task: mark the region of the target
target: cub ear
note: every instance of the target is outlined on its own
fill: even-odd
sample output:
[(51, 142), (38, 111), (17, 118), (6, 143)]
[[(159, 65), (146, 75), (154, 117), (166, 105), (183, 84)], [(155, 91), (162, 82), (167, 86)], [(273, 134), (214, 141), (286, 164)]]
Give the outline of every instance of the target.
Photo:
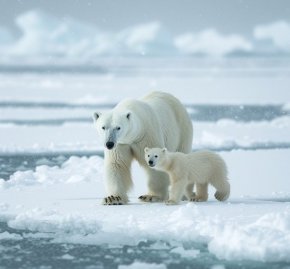
[(145, 153), (147, 153), (149, 149), (148, 147), (145, 147), (144, 150)]
[(93, 114), (93, 118), (96, 122), (98, 120), (101, 115), (102, 114), (98, 112), (94, 112)]
[(163, 153), (167, 152), (167, 148), (163, 148), (162, 151)]

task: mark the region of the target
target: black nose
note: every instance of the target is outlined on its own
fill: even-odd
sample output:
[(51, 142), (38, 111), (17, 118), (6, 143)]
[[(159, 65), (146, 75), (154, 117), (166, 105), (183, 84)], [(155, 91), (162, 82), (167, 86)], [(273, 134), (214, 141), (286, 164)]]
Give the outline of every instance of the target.
[(148, 160), (150, 161), (148, 162), (150, 166), (153, 165), (153, 161), (152, 160)]
[(114, 142), (108, 142), (107, 141), (106, 146), (108, 149), (112, 149), (114, 146)]

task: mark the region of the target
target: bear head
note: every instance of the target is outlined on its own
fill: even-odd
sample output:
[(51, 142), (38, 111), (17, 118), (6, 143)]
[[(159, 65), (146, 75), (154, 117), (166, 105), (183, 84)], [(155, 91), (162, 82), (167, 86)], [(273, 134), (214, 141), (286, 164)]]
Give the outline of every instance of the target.
[(117, 144), (126, 144), (130, 143), (130, 135), (132, 128), (134, 129), (132, 125), (132, 116), (130, 111), (120, 114), (114, 113), (113, 111), (103, 112), (105, 113), (95, 112), (93, 115), (94, 121), (98, 132), (100, 136), (105, 147), (109, 150), (113, 149)]
[(157, 169), (157, 170), (162, 169), (162, 168), (165, 163), (166, 159), (167, 149), (165, 148), (150, 148), (146, 147), (144, 150), (146, 163), (152, 168)]

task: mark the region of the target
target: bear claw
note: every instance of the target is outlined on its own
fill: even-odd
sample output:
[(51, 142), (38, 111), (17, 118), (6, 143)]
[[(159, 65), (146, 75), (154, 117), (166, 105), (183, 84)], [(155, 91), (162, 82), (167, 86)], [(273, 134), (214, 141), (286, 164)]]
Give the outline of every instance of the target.
[(161, 201), (160, 197), (152, 195), (141, 195), (138, 199), (144, 202), (157, 202)]
[(105, 197), (103, 200), (103, 205), (121, 205), (125, 203), (120, 196), (116, 196), (110, 195), (112, 196)]

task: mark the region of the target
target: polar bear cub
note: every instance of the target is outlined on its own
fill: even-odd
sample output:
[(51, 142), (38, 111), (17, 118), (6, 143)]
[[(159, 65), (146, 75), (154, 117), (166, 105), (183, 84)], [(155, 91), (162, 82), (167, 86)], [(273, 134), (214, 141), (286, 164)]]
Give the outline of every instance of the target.
[[(216, 153), (208, 151), (202, 151), (186, 154), (179, 152), (170, 152), (165, 148), (146, 148), (144, 149), (145, 155), (145, 159), (147, 163), (151, 168), (168, 173), (170, 178), (171, 190), (169, 194), (169, 199), (166, 204), (175, 204), (179, 202), (184, 194), (191, 201), (207, 201), (208, 197), (208, 184), (211, 184), (216, 189), (215, 198), (220, 201), (225, 201), (230, 196), (230, 185), (227, 176), (227, 168), (223, 159)], [(195, 183), (196, 185), (196, 193), (191, 192)]]

